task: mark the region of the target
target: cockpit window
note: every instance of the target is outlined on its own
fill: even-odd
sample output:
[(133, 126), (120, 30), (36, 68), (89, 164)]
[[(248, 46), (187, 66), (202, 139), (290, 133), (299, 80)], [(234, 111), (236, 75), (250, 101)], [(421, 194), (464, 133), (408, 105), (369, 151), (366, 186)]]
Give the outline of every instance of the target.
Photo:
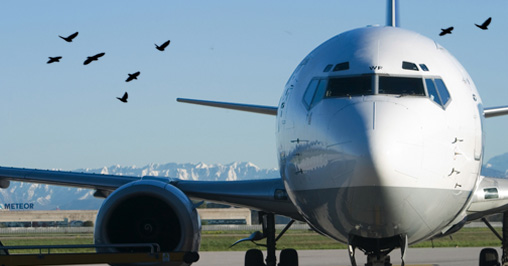
[(335, 66), (333, 70), (334, 72), (339, 71), (348, 70), (349, 68), (349, 62), (342, 62), (344, 63), (340, 63)]
[(310, 106), (315, 93), (317, 86), (319, 83), (319, 79), (313, 79), (308, 86), (303, 99), (304, 102), (309, 108)]
[(325, 95), (326, 98), (333, 97), (345, 97), (367, 95), (373, 95), (372, 82), (372, 76), (367, 76), (346, 77), (334, 78), (329, 78), (328, 84)]
[(428, 78), (430, 79), (425, 79), (425, 82), (430, 99), (432, 100), (444, 108), (447, 105), (451, 98), (449, 93), (442, 79), (432, 79)]
[(416, 64), (409, 62), (403, 61), (402, 64), (402, 68), (406, 70), (408, 70), (419, 71), (417, 66), (416, 65)]
[(324, 96), (326, 87), (328, 82), (327, 79), (318, 79), (316, 78), (311, 81), (304, 95), (303, 101), (309, 109), (311, 108), (319, 102), (323, 97)]
[(426, 82), (427, 89), (430, 99), (440, 105), (442, 105), (441, 99), (440, 98), (433, 81), (432, 79), (425, 79), (425, 84)]
[(434, 80), (438, 91), (441, 97), (441, 99), (444, 107), (450, 100), (450, 95), (442, 79), (436, 79)]
[(425, 96), (425, 92), (422, 79), (421, 78), (403, 77), (379, 76), (379, 88), (378, 90), (379, 94), (387, 94), (406, 95), (421, 96)]
[(322, 100), (325, 94), (325, 91), (327, 87), (328, 80), (324, 79), (321, 79), (319, 83), (314, 97), (312, 101), (310, 106), (311, 108), (315, 105), (320, 101)]

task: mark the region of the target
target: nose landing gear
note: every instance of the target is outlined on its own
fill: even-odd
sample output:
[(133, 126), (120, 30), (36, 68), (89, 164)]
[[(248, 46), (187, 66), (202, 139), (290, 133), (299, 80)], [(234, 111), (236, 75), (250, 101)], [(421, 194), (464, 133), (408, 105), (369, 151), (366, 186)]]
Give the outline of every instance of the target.
[[(357, 266), (355, 255), (355, 251), (358, 245), (363, 243), (363, 248), (359, 248), (364, 251), (367, 256), (367, 262), (364, 266), (392, 266), (390, 259), (389, 253), (393, 250), (393, 245), (388, 245), (384, 246), (381, 239), (371, 239), (367, 240), (353, 235), (350, 235), (348, 242), (348, 252), (351, 263), (352, 266)], [(404, 234), (397, 236), (384, 240), (393, 243), (397, 243), (401, 250), (401, 266), (405, 266), (405, 255), (408, 248), (408, 240), (407, 235)], [(392, 248), (387, 248), (389, 246)]]

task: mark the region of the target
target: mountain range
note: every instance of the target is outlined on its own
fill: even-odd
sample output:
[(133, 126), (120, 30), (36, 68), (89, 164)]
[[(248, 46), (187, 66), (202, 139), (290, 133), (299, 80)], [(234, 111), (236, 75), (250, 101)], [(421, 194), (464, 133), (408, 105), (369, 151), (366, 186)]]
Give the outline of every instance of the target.
[[(276, 178), (280, 176), (278, 169), (262, 169), (251, 163), (247, 162), (236, 162), (223, 165), (222, 164), (188, 163), (149, 164), (142, 167), (113, 165), (114, 166), (93, 169), (89, 168), (77, 169), (73, 171), (77, 172), (94, 173), (118, 175), (139, 176), (153, 176), (166, 177), (170, 179), (195, 180), (206, 181), (229, 181), (253, 179), (259, 179)], [(0, 189), (0, 207), (4, 208), (4, 204), (21, 203), (33, 203), (34, 210), (51, 210), (55, 209), (70, 210), (89, 210), (98, 209), (102, 203), (104, 199), (93, 198), (94, 191), (89, 189), (64, 187), (51, 185), (37, 184), (18, 182), (12, 182), (8, 189)], [(508, 153), (491, 158), (482, 168), (482, 174), (486, 176), (508, 178)]]

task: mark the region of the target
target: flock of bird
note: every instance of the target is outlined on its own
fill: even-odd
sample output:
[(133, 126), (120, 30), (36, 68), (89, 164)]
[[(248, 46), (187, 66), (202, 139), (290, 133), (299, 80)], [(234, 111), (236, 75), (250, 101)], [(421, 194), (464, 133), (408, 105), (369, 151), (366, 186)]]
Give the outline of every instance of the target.
[[(88, 56), (86, 60), (82, 64), (87, 65), (94, 61), (98, 61), (100, 57), (104, 56), (105, 54), (104, 52), (92, 56)], [(474, 24), (479, 28), (483, 30), (487, 30), (491, 22), (492, 18), (490, 17), (480, 25)], [(78, 36), (78, 32), (76, 32), (66, 37), (60, 36), (59, 37), (67, 42), (71, 42)], [(155, 44), (155, 48), (160, 51), (164, 51), (169, 44), (170, 44), (170, 40), (169, 40), (160, 45)], [(132, 74), (128, 74), (128, 77), (125, 82), (129, 82), (135, 79), (140, 75), (140, 70)], [(445, 29), (441, 29), (439, 36), (443, 36), (447, 34), (451, 34), (454, 27), (450, 27)], [(55, 57), (49, 57), (47, 64), (55, 63), (56, 62), (60, 62), (61, 56), (57, 56)], [(126, 91), (122, 97), (115, 97), (122, 102), (127, 103), (128, 95)]]
[[(83, 64), (87, 65), (94, 61), (98, 61), (100, 57), (104, 56), (106, 54), (103, 52), (92, 56), (88, 56), (86, 60), (85, 60)], [(59, 35), (59, 37), (67, 42), (71, 42), (77, 37), (79, 32), (76, 32), (66, 37), (64, 37)], [(170, 40), (169, 40), (160, 45), (155, 44), (155, 48), (160, 51), (163, 52), (170, 43)], [(132, 74), (128, 74), (128, 78), (124, 81), (129, 82), (135, 79), (140, 75), (140, 71), (138, 71)], [(62, 59), (62, 56), (57, 56), (55, 57), (48, 57), (49, 59), (46, 64), (56, 63), (54, 62), (60, 62), (60, 59)], [(127, 103), (128, 95), (126, 91), (122, 97), (115, 97), (122, 102)]]
[[(492, 20), (492, 18), (490, 17), (480, 25), (476, 24), (475, 25), (479, 28), (483, 30), (487, 30)], [(441, 30), (441, 34), (440, 32), (439, 36), (443, 36), (447, 34), (451, 34), (454, 27), (448, 27), (450, 28), (442, 29)]]

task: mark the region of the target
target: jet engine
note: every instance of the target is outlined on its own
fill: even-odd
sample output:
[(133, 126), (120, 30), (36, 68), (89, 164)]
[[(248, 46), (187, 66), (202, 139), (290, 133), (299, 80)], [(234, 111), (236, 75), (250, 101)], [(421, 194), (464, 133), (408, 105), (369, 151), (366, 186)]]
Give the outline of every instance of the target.
[[(160, 244), (160, 252), (186, 251), (197, 252), (200, 246), (201, 234), (201, 225), (199, 216), (191, 201), (182, 191), (170, 184), (154, 180), (139, 180), (125, 185), (115, 190), (103, 203), (97, 215), (94, 237), (96, 244), (156, 243)], [(100, 251), (139, 252), (147, 252), (146, 248), (110, 248)], [(184, 262), (180, 265), (190, 265)]]

